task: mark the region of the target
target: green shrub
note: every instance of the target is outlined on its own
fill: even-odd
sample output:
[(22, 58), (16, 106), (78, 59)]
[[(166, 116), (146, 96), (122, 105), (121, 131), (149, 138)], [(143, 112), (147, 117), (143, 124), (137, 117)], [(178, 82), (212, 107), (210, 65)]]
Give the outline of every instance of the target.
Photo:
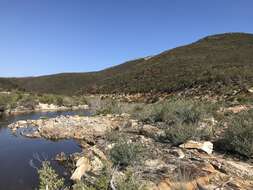
[(108, 142), (113, 143), (115, 143), (120, 141), (120, 139), (125, 138), (122, 136), (124, 135), (119, 132), (120, 131), (114, 130), (108, 130), (108, 132), (107, 130), (105, 134), (105, 138)]
[(154, 104), (148, 105), (145, 108), (144, 112), (140, 113), (139, 115), (139, 119), (144, 121), (155, 122), (165, 122), (171, 124), (176, 123), (195, 124), (199, 122), (205, 115), (206, 112), (203, 105), (190, 100), (167, 100), (169, 101), (165, 101)]
[(44, 94), (39, 97), (39, 102), (46, 104), (54, 104), (55, 103), (55, 99), (54, 95), (53, 95)]
[(57, 96), (55, 101), (56, 105), (61, 106), (63, 106), (64, 105), (63, 98), (59, 96)]
[(183, 143), (190, 139), (192, 140), (197, 138), (198, 130), (197, 131), (197, 126), (192, 124), (188, 125), (189, 124), (179, 124), (172, 126), (168, 127), (165, 131), (165, 136), (161, 136), (160, 139), (163, 141), (168, 141), (174, 145), (178, 145)]
[(127, 171), (124, 177), (122, 177), (118, 178), (116, 182), (117, 183), (116, 187), (117, 185), (117, 190), (144, 190), (146, 189), (144, 185), (141, 182), (136, 175), (132, 174), (134, 173), (130, 171)]
[[(112, 178), (113, 175), (112, 170), (107, 168), (100, 174), (92, 184), (90, 182), (86, 181), (83, 180), (74, 185), (73, 186), (73, 190), (110, 190), (110, 182)], [(114, 184), (117, 190), (145, 190), (145, 186), (141, 183), (137, 176), (132, 173), (134, 172), (129, 171), (128, 170), (124, 176), (116, 176), (114, 180)]]
[(43, 163), (42, 161), (42, 166), (38, 171), (40, 183), (39, 184), (39, 190), (58, 190), (62, 188), (63, 188), (64, 184), (64, 180), (58, 176), (54, 169), (51, 167), (49, 162), (48, 161), (44, 161)]
[(73, 185), (73, 190), (97, 190), (95, 187), (87, 185), (85, 182), (81, 181), (77, 183), (78, 184)]
[(144, 147), (138, 143), (128, 142), (126, 140), (122, 140), (115, 144), (115, 145), (110, 151), (110, 158), (114, 165), (119, 165), (123, 167), (125, 167), (129, 165), (133, 165), (140, 162), (141, 161), (143, 156), (144, 156)]
[(24, 95), (20, 101), (17, 103), (21, 106), (23, 106), (30, 109), (34, 109), (37, 104), (37, 101), (35, 96), (33, 95)]
[(228, 123), (228, 128), (226, 129), (223, 141), (225, 149), (233, 152), (243, 155), (247, 157), (251, 157), (253, 154), (253, 111), (248, 111), (250, 112), (244, 112), (237, 115), (230, 119)]

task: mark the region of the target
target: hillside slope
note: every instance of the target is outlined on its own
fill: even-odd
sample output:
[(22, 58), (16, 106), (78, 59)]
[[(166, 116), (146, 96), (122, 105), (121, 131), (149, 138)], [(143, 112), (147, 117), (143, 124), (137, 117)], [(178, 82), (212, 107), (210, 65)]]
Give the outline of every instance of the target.
[(196, 86), (201, 86), (212, 89), (217, 88), (217, 85), (222, 86), (249, 86), (253, 85), (253, 35), (242, 33), (227, 33), (207, 37), (189, 45), (173, 49), (147, 59), (143, 58), (127, 62), (123, 64), (97, 72), (85, 73), (72, 73), (30, 78), (11, 79), (13, 83), (17, 84), (21, 88), (30, 91), (65, 94), (82, 93), (129, 93), (157, 91), (160, 92), (173, 92)]
[(2, 78), (0, 78), (0, 90), (6, 90), (17, 89), (18, 87), (17, 83), (16, 85), (15, 83), (12, 79)]

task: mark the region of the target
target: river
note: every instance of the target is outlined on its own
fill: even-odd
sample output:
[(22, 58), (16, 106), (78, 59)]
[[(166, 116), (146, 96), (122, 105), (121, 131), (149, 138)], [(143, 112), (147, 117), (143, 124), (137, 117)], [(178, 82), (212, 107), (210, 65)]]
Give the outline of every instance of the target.
[[(1, 119), (0, 120), (0, 190), (35, 190), (38, 186), (38, 178), (37, 171), (30, 164), (31, 160), (34, 161), (36, 166), (39, 166), (35, 158), (37, 154), (41, 157), (45, 157), (51, 161), (58, 153), (63, 152), (69, 154), (76, 152), (80, 152), (82, 150), (74, 140), (68, 140), (52, 141), (44, 139), (39, 138), (35, 139), (26, 138), (22, 136), (18, 135), (14, 135), (6, 126), (10, 123), (14, 122), (18, 120), (33, 119), (37, 119), (41, 117), (55, 117), (61, 115), (89, 115), (89, 111), (77, 111), (73, 112), (64, 112), (42, 113), (34, 113), (23, 115), (13, 116)], [(55, 170), (64, 175), (64, 168), (56, 162), (52, 161), (51, 163)], [(70, 176), (62, 176), (67, 178)]]

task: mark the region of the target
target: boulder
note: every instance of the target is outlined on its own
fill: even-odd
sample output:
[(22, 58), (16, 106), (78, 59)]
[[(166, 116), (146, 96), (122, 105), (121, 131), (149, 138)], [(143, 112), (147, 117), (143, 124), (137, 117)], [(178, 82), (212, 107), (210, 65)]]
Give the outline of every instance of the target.
[(253, 93), (253, 87), (252, 87), (247, 90), (251, 93)]
[(207, 153), (208, 154), (212, 154), (213, 150), (213, 143), (212, 143), (209, 141), (200, 142), (189, 140), (191, 141), (189, 141), (185, 143), (180, 145), (181, 148), (188, 149), (194, 149), (201, 150)]
[(72, 175), (71, 178), (71, 180), (76, 181), (80, 181), (82, 177), (84, 174), (92, 169), (92, 167), (90, 163), (89, 159), (85, 158), (87, 157), (82, 157), (77, 161), (76, 166), (77, 168), (76, 169)]

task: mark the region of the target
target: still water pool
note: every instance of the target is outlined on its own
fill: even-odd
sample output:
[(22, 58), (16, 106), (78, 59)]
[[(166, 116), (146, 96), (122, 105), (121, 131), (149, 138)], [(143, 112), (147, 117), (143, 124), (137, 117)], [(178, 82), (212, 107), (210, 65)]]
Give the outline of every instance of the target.
[[(0, 120), (0, 190), (35, 190), (38, 186), (38, 177), (36, 169), (30, 166), (31, 159), (35, 160), (34, 155), (46, 156), (48, 160), (53, 159), (58, 153), (63, 152), (70, 154), (75, 152), (79, 152), (82, 150), (74, 140), (68, 140), (52, 141), (44, 139), (32, 139), (23, 137), (19, 135), (14, 135), (6, 126), (10, 123), (14, 122), (18, 120), (31, 119), (37, 119), (41, 117), (55, 117), (61, 115), (89, 115), (88, 111), (82, 111), (76, 112), (65, 112), (43, 113), (35, 113), (4, 118)], [(64, 168), (56, 162), (52, 161), (52, 165), (57, 172), (64, 173)]]

